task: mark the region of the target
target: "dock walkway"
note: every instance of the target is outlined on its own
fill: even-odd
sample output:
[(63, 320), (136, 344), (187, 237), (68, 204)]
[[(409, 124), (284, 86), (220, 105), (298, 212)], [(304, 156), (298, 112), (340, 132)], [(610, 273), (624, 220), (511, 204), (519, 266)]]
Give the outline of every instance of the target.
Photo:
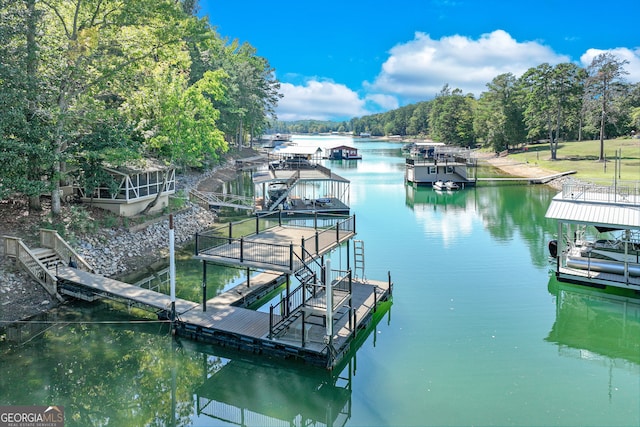
[[(269, 313), (249, 309), (244, 306), (246, 300), (257, 294), (263, 295), (277, 288), (285, 282), (285, 275), (275, 272), (263, 272), (251, 278), (249, 285), (246, 281), (208, 300), (206, 306), (179, 298), (175, 299), (176, 317), (176, 330), (178, 334), (195, 340), (209, 342), (242, 350), (302, 359), (313, 364), (331, 368), (349, 351), (351, 340), (355, 335), (354, 330), (366, 328), (379, 302), (387, 300), (391, 292), (391, 284), (387, 282), (354, 279), (351, 303), (355, 314), (355, 325), (350, 325), (350, 317), (346, 312), (334, 319), (333, 353), (329, 357), (324, 324), (307, 322), (304, 326), (302, 316), (289, 326), (286, 332), (277, 337), (271, 335)], [(161, 318), (171, 318), (171, 301), (168, 295), (70, 267), (58, 267), (57, 274), (61, 293), (77, 296), (80, 288), (85, 292), (150, 308)], [(304, 328), (304, 340), (301, 334)]]
[(568, 175), (575, 174), (577, 171), (568, 171), (541, 177), (533, 177), (529, 178), (521, 177), (504, 177), (482, 178), (477, 178), (477, 182), (490, 183), (517, 183), (540, 184), (545, 184), (558, 178)]
[[(324, 256), (355, 236), (355, 217), (297, 220), (284, 224), (279, 216), (277, 225), (270, 225), (275, 220), (256, 219), (254, 224), (244, 221), (196, 236), (195, 258), (201, 260), (203, 268), (203, 304), (176, 298), (173, 304), (168, 295), (70, 267), (58, 266), (56, 273), (60, 293), (91, 301), (100, 296), (152, 309), (162, 319), (172, 319), (174, 333), (194, 340), (213, 343), (235, 349), (297, 359), (330, 369), (336, 366), (351, 348), (359, 329), (365, 328), (370, 324), (379, 302), (390, 299), (393, 287), (390, 276), (386, 282), (360, 279), (354, 277), (348, 265), (346, 270), (331, 270), (329, 260), (325, 261)], [(247, 281), (207, 300), (206, 285), (206, 273), (208, 263), (247, 269)], [(280, 300), (256, 310), (247, 308), (275, 291), (280, 293)], [(238, 228), (243, 232), (253, 229), (254, 233), (233, 237)], [(300, 282), (292, 291), (291, 283), (292, 275)], [(261, 271), (252, 277), (251, 270)]]

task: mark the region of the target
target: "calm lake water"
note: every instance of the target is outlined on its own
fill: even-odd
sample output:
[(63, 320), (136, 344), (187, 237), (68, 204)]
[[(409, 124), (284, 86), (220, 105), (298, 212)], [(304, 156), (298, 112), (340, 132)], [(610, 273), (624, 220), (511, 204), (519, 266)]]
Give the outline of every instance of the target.
[[(556, 226), (543, 217), (555, 190), (542, 186), (487, 186), (441, 195), (428, 188), (415, 188), (404, 185), (404, 161), (398, 144), (337, 138), (299, 137), (299, 144), (352, 145), (361, 150), (363, 160), (327, 164), (337, 173), (351, 180), (351, 206), (357, 218), (357, 237), (365, 242), (365, 272), (367, 278), (385, 280), (389, 270), (395, 283), (393, 301), (377, 313), (376, 321), (340, 372), (328, 372), (291, 363), (265, 359), (171, 337), (166, 325), (154, 321), (153, 316), (115, 304), (80, 304), (67, 306), (19, 329), (11, 329), (0, 344), (0, 405), (65, 405), (66, 426), (138, 426), (155, 425), (236, 426), (457, 426), (461, 425), (532, 426), (640, 426), (640, 297), (557, 283), (549, 269), (547, 247)], [(186, 250), (178, 257), (178, 297), (200, 300), (201, 267)], [(225, 289), (244, 279), (242, 270), (208, 268), (208, 289)], [(241, 177), (236, 185), (247, 185)]]

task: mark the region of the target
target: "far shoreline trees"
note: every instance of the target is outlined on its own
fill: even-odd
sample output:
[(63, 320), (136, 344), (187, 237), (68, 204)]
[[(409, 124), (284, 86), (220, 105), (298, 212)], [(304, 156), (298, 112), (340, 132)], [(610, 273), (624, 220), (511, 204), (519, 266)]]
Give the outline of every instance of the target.
[(559, 141), (601, 138), (601, 161), (604, 155), (604, 139), (626, 136), (640, 132), (640, 83), (630, 84), (623, 81), (625, 62), (608, 53), (597, 55), (586, 69), (571, 63), (563, 63), (552, 66), (546, 63), (531, 68), (518, 78), (509, 73), (496, 76), (478, 98), (445, 84), (440, 92), (431, 100), (416, 103), (383, 113), (354, 118), (346, 122), (337, 122), (308, 120), (271, 123), (270, 130), (275, 133), (296, 133), (351, 132), (355, 135), (389, 136), (394, 135), (420, 137), (461, 146), (481, 145), (497, 152), (519, 146), (524, 143), (538, 141), (548, 143), (552, 159), (556, 159)]

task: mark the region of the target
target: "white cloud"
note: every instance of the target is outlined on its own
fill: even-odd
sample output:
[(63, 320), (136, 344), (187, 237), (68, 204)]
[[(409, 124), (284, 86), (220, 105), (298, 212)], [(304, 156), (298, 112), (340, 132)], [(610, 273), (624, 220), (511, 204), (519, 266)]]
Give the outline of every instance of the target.
[(640, 47), (633, 50), (626, 48), (616, 48), (614, 49), (605, 50), (595, 49), (588, 49), (580, 58), (581, 66), (587, 68), (595, 57), (603, 53), (610, 53), (619, 59), (628, 61), (629, 62), (622, 67), (629, 73), (622, 78), (633, 83), (640, 81)]
[(359, 98), (358, 94), (344, 85), (328, 81), (314, 80), (307, 81), (304, 85), (294, 85), (290, 83), (281, 83), (281, 92), (284, 96), (279, 102), (277, 110), (278, 119), (285, 121), (308, 119), (325, 120), (335, 119), (337, 117), (351, 118), (365, 113), (365, 101)]
[(452, 88), (459, 88), (465, 93), (472, 93), (477, 96), (486, 89), (486, 85), (498, 75), (509, 72), (518, 76), (530, 68), (545, 62), (552, 64), (570, 61), (569, 57), (557, 54), (550, 48), (534, 41), (518, 42), (503, 30), (496, 30), (475, 40), (458, 35), (444, 37), (439, 40), (432, 39), (428, 34), (417, 32), (414, 39), (406, 43), (397, 45), (391, 49), (389, 57), (383, 65), (380, 73), (370, 88), (380, 92), (396, 94), (408, 100), (420, 100), (432, 98), (446, 83)]
[(399, 101), (395, 96), (382, 94), (370, 94), (365, 97), (365, 100), (370, 102), (381, 108), (385, 111), (399, 108)]
[(348, 120), (352, 118), (397, 108), (399, 104), (397, 98), (391, 95), (379, 94), (369, 94), (363, 99), (354, 91), (345, 85), (326, 80), (313, 78), (300, 85), (289, 83), (281, 83), (281, 91), (283, 98), (278, 102), (277, 115), (279, 120), (287, 121), (311, 119), (320, 120)]

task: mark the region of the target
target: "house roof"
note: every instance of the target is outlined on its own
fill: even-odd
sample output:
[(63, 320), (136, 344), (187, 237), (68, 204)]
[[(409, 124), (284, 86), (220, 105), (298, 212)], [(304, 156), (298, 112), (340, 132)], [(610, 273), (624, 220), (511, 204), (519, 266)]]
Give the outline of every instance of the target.
[(330, 148), (330, 150), (337, 150), (346, 149), (353, 150), (357, 151), (358, 150), (354, 147), (349, 146), (345, 145), (341, 145), (339, 146)]
[(164, 170), (173, 169), (173, 166), (168, 166), (156, 159), (150, 158), (141, 159), (129, 162), (123, 165), (116, 166), (107, 164), (103, 167), (110, 172), (120, 175), (131, 175), (149, 172), (166, 171)]

